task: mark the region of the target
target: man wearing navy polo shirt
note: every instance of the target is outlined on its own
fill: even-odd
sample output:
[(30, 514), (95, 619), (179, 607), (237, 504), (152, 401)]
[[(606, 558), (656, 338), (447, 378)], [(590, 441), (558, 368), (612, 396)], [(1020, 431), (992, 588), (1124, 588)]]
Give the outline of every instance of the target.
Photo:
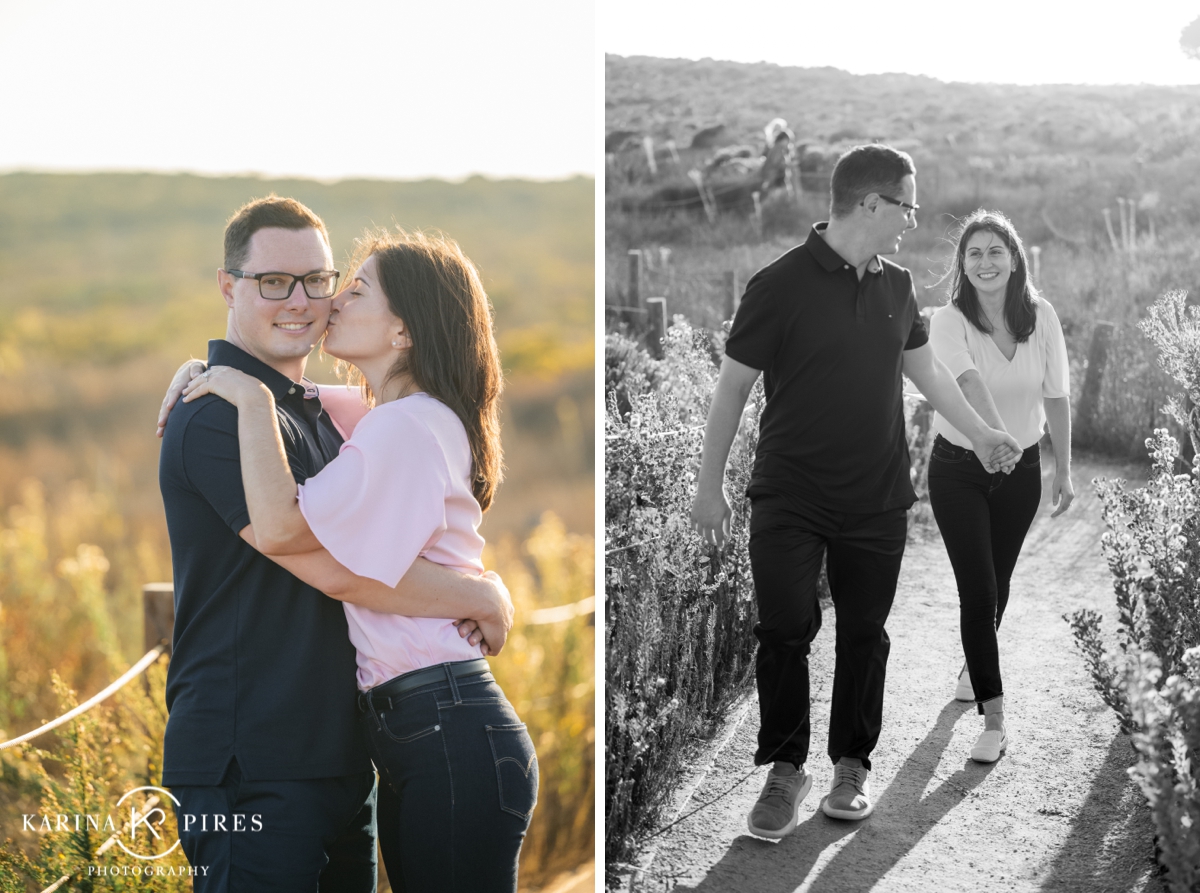
[[(180, 802), (176, 809), (183, 849), (193, 866), (205, 866), (195, 879), (196, 891), (375, 891), (374, 772), (359, 731), (356, 713), (356, 662), (342, 605), (292, 574), (283, 565), (302, 573), (327, 552), (269, 558), (256, 551), (240, 473), (236, 407), (211, 395), (174, 407), (166, 424), (160, 462), (160, 480), (172, 548), (176, 609), (173, 650), (166, 690), (169, 717), (165, 737), (163, 782)], [(226, 229), (224, 268), (217, 275), (228, 308), (227, 339), (210, 341), (209, 364), (230, 365), (262, 380), (274, 394), (283, 441), (296, 481), (303, 482), (337, 455), (342, 439), (322, 409), (316, 388), (302, 380), (306, 359), (324, 333), (337, 280), (324, 223), (303, 204), (274, 196), (247, 204), (232, 217)], [(275, 301), (264, 297), (258, 276), (265, 272), (294, 276), (290, 294)], [(363, 586), (387, 600), (394, 591), (333, 565), (351, 580), (346, 591)], [(464, 576), (423, 562), (413, 566), (424, 582)], [(390, 601), (361, 602), (400, 614)]]
[(909, 155), (880, 144), (853, 148), (839, 159), (832, 176), (830, 222), (816, 224), (806, 241), (757, 272), (748, 283), (730, 333), (708, 418), (692, 522), (705, 541), (723, 544), (732, 511), (724, 491), (725, 465), (752, 384), (763, 373), (766, 399), (748, 495), (752, 501), (749, 549), (758, 610), (756, 676), (761, 713), (755, 764), (774, 763), (747, 824), (754, 834), (780, 839), (796, 828), (800, 803), (813, 781), (805, 768), (810, 740), (808, 652), (822, 622), (816, 586), (824, 557), (836, 613), (836, 648), (828, 752), (835, 767), (832, 788), (821, 807), (831, 818), (864, 819), (874, 808), (869, 786), (870, 756), (881, 731), (885, 673), (890, 641), (884, 627), (893, 599), (907, 533), (907, 509), (915, 502), (903, 416), (901, 372), (912, 380), (937, 410), (968, 435), (990, 470), (1010, 470), (1021, 450), (1007, 433), (989, 428), (967, 402), (955, 380), (931, 352), (909, 271), (880, 256), (897, 253), (904, 232), (917, 226), (915, 168)]

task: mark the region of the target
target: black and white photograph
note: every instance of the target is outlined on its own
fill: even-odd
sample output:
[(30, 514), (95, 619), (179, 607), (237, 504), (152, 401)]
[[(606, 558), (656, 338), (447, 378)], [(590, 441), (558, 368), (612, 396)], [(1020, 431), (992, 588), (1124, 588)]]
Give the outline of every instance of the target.
[(1200, 479), (1200, 309), (1200, 7), (1179, 1), (1116, 9), (1020, 0), (1005, 4), (754, 4), (705, 10), (675, 2), (606, 3), (599, 29), (604, 61), (604, 888), (611, 891), (838, 893), (995, 890), (1065, 893), (1185, 893), (1200, 885)]

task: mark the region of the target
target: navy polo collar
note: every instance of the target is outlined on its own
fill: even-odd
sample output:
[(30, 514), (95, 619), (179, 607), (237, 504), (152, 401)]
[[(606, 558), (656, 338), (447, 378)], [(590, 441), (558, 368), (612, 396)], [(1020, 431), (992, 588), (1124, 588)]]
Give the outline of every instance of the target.
[(209, 365), (226, 365), (251, 375), (266, 384), (277, 401), (283, 400), (289, 395), (300, 393), (305, 397), (316, 396), (316, 388), (305, 380), (300, 383), (300, 388), (296, 387), (297, 383), (237, 346), (223, 339), (213, 339), (208, 342), (209, 349), (208, 360)]
[[(814, 224), (805, 244), (812, 255), (828, 273), (848, 266), (853, 267), (833, 249), (828, 244), (825, 240), (824, 235), (828, 225), (828, 221), (822, 221)], [(867, 272), (874, 274), (882, 273), (883, 266), (877, 254), (868, 262)]]

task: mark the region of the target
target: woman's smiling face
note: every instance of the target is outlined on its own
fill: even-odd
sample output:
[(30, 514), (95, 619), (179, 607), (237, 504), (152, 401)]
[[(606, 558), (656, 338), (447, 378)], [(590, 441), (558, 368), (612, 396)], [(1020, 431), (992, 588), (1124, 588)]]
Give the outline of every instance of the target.
[(1002, 238), (996, 233), (988, 229), (981, 229), (973, 234), (968, 240), (964, 251), (963, 266), (968, 279), (980, 296), (1000, 294), (1004, 294), (1015, 265), (1013, 256)]

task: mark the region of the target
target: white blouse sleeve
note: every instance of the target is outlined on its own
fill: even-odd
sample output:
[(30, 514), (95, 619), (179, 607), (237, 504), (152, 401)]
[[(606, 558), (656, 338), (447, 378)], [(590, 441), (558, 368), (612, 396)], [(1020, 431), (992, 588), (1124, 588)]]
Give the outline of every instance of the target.
[(1045, 367), (1042, 386), (1042, 398), (1055, 398), (1068, 397), (1070, 393), (1069, 368), (1065, 339), (1060, 322), (1055, 311), (1049, 303), (1039, 298), (1037, 324), (1046, 327), (1042, 339)]
[(935, 355), (948, 369), (955, 379), (968, 370), (977, 370), (976, 365), (970, 351), (967, 339), (967, 320), (951, 305), (945, 305), (933, 314), (930, 324), (930, 341)]

